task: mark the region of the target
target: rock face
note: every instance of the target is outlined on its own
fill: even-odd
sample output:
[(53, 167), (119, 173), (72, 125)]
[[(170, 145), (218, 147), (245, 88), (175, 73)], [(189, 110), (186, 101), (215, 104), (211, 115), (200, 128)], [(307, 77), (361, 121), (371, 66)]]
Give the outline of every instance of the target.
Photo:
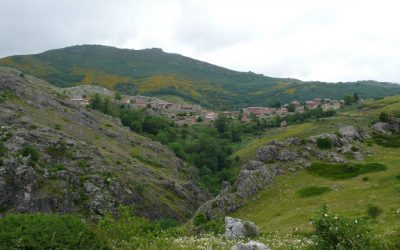
[[(116, 209), (120, 205), (134, 206), (137, 213), (150, 219), (171, 217), (182, 221), (192, 216), (200, 204), (210, 197), (195, 185), (189, 174), (197, 170), (186, 165), (169, 149), (157, 142), (152, 141), (136, 134), (121, 126), (118, 120), (94, 111), (90, 112), (83, 108), (64, 103), (62, 91), (40, 80), (28, 75), (22, 77), (19, 71), (0, 67), (0, 214), (14, 212), (57, 212), (62, 213), (77, 212), (97, 216)], [(171, 194), (171, 201), (166, 202), (158, 197)]]
[(270, 250), (270, 248), (264, 244), (259, 242), (253, 241), (251, 241), (245, 244), (241, 243), (239, 243), (237, 244), (232, 247), (231, 250)]
[(253, 222), (249, 221), (244, 221), (230, 217), (225, 217), (225, 237), (228, 239), (238, 239), (257, 236), (259, 233), (259, 229)]
[(258, 161), (250, 161), (243, 166), (233, 187), (226, 185), (225, 186), (219, 195), (203, 204), (198, 210), (197, 213), (203, 214), (209, 219), (222, 216), (229, 212), (231, 212), (244, 205), (248, 197), (254, 194), (267, 185), (271, 184), (278, 173), (278, 168), (274, 165), (268, 165)]

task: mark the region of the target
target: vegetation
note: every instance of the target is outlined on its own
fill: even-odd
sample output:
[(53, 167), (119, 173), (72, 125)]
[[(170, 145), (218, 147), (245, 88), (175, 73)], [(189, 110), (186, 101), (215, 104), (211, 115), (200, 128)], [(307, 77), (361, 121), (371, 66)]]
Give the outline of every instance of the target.
[(309, 173), (320, 176), (325, 178), (336, 179), (347, 179), (355, 177), (363, 174), (376, 172), (379, 171), (384, 171), (388, 168), (384, 165), (379, 163), (355, 164), (345, 163), (339, 163), (335, 164), (331, 163), (313, 163), (310, 168), (306, 169)]
[(386, 147), (391, 147), (396, 148), (400, 147), (400, 136), (399, 134), (389, 135), (377, 134), (373, 136), (373, 141), (379, 145)]
[(181, 98), (186, 101), (217, 109), (237, 109), (248, 106), (275, 105), (296, 100), (303, 101), (319, 97), (324, 98), (340, 99), (345, 95), (356, 90), (357, 94), (349, 94), (349, 101), (354, 102), (358, 96), (365, 98), (376, 98), (400, 93), (400, 87), (395, 84), (386, 84), (370, 81), (331, 84), (322, 82), (303, 82), (299, 80), (286, 78), (273, 78), (250, 72), (246, 73), (233, 71), (176, 54), (165, 53), (159, 49), (131, 50), (95, 45), (84, 45), (49, 51), (36, 55), (16, 56), (0, 59), (0, 65), (13, 67), (46, 80), (59, 87), (73, 86), (79, 84), (96, 84), (128, 94), (142, 94), (162, 97), (171, 96)]
[(330, 138), (324, 137), (319, 137), (321, 138), (317, 138), (317, 146), (322, 149), (328, 149), (332, 148), (333, 144), (332, 140)]
[(301, 189), (297, 191), (298, 196), (302, 198), (307, 198), (309, 197), (318, 196), (330, 191), (330, 188), (325, 186), (310, 186)]
[(323, 206), (318, 213), (317, 217), (312, 221), (315, 229), (314, 235), (316, 240), (316, 249), (385, 249), (384, 245), (366, 224), (361, 218), (352, 218), (330, 214), (326, 206)]
[(90, 227), (79, 219), (71, 215), (34, 214), (18, 214), (14, 215), (10, 214), (0, 219), (0, 249), (99, 249), (103, 248), (102, 239), (95, 236)]

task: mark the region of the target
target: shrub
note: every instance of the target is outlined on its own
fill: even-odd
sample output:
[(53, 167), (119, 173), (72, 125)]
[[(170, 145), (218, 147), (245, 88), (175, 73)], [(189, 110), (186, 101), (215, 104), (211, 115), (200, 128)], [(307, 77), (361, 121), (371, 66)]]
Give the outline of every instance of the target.
[(333, 144), (332, 140), (330, 138), (322, 137), (321, 138), (317, 138), (317, 146), (322, 149), (328, 149), (332, 148)]
[(6, 156), (5, 155), (7, 151), (6, 147), (5, 147), (3, 142), (0, 141), (0, 157)]
[(207, 222), (208, 221), (205, 215), (203, 214), (197, 214), (193, 219), (193, 224), (196, 226), (198, 226)]
[(381, 245), (375, 237), (372, 231), (361, 219), (344, 217), (331, 215), (328, 210), (327, 206), (323, 206), (318, 212), (312, 223), (315, 229), (313, 234), (316, 240), (316, 249), (381, 249)]
[(164, 236), (168, 233), (165, 231), (161, 231), (159, 227), (151, 223), (144, 218), (136, 216), (131, 208), (127, 207), (120, 207), (117, 212), (117, 216), (110, 214), (105, 215), (99, 222), (96, 227), (95, 230), (98, 236), (106, 240), (109, 247), (113, 249), (170, 249), (171, 240)]
[(385, 112), (381, 112), (379, 115), (379, 121), (384, 122), (389, 122), (390, 120), (390, 116), (389, 114)]
[(100, 239), (96, 238), (88, 225), (82, 223), (80, 219), (70, 215), (62, 215), (64, 216), (45, 214), (18, 214), (14, 215), (8, 215), (0, 219), (0, 249), (98, 249), (103, 247)]
[(334, 163), (314, 163), (306, 170), (311, 173), (325, 178), (334, 179), (347, 179), (355, 177), (363, 174), (376, 172), (380, 171), (384, 171), (388, 168), (385, 165), (378, 163), (359, 164), (343, 163), (336, 164)]
[(37, 162), (39, 159), (39, 152), (34, 148), (30, 146), (24, 146), (20, 151), (20, 155), (22, 155), (24, 157), (30, 156), (31, 161), (33, 162)]
[(317, 187), (319, 186), (308, 186), (310, 187), (306, 187), (297, 191), (298, 196), (302, 198), (310, 197), (314, 196), (318, 196), (330, 191), (330, 188), (325, 186)]
[(369, 204), (367, 208), (367, 212), (368, 216), (375, 219), (376, 218), (382, 213), (382, 209), (377, 206), (370, 204)]

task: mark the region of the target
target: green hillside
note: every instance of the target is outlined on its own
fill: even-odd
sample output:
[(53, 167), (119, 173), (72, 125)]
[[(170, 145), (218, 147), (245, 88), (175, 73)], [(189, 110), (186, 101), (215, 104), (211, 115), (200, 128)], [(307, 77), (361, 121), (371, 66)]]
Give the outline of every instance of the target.
[(159, 49), (132, 50), (96, 45), (82, 45), (53, 50), (34, 55), (13, 56), (0, 59), (0, 65), (10, 66), (39, 77), (57, 86), (64, 87), (80, 84), (97, 84), (112, 89), (116, 89), (128, 94), (142, 94), (162, 97), (167, 96), (176, 96), (188, 101), (201, 104), (206, 107), (218, 109), (236, 109), (240, 107), (271, 104), (277, 101), (284, 102), (297, 99), (302, 101), (318, 97), (333, 98), (338, 99), (349, 93), (356, 91), (363, 98), (376, 98), (400, 93), (400, 85), (368, 81), (349, 83), (339, 83), (333, 84), (321, 82), (303, 82), (295, 79), (267, 77), (259, 74), (239, 72), (227, 69), (180, 55), (176, 54), (166, 53)]
[[(274, 184), (255, 195), (248, 204), (233, 213), (233, 216), (254, 221), (258, 224), (263, 232), (277, 232), (281, 234), (305, 233), (313, 230), (309, 220), (314, 218), (316, 211), (324, 204), (328, 204), (334, 214), (367, 218), (368, 222), (380, 235), (392, 235), (398, 228), (400, 221), (400, 198), (398, 194), (400, 189), (400, 147), (384, 147), (367, 141), (362, 144), (370, 154), (360, 163), (379, 163), (386, 165), (388, 169), (384, 171), (366, 174), (347, 179), (329, 179), (312, 175), (307, 170), (279, 176)], [(327, 132), (335, 132), (339, 127), (350, 125), (366, 128), (376, 121), (380, 112), (395, 112), (400, 110), (400, 96), (394, 96), (375, 101), (368, 101), (339, 112), (337, 116), (321, 121), (291, 126), (277, 129), (267, 132), (263, 137), (250, 142), (235, 153), (243, 160), (254, 158), (257, 148), (272, 140), (282, 140), (289, 137), (305, 138), (309, 136)], [(370, 206), (375, 206), (379, 208), (381, 213), (378, 218), (370, 219), (367, 211)], [(347, 159), (351, 162), (359, 163), (355, 160)]]

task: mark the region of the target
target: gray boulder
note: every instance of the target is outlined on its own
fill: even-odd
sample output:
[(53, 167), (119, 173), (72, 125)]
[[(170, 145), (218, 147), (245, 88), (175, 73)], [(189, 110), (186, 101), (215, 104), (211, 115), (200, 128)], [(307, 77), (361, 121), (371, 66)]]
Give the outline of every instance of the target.
[(277, 161), (275, 160), (282, 161), (293, 161), (298, 159), (299, 155), (294, 151), (292, 151), (280, 145), (276, 145), (276, 143), (273, 145), (268, 145), (258, 148), (256, 153), (256, 157), (258, 161)]
[(367, 134), (363, 134), (363, 132), (359, 129), (352, 126), (347, 126), (339, 129), (339, 133), (344, 139), (359, 140), (364, 139), (362, 138), (367, 138), (368, 136)]
[(259, 242), (253, 241), (251, 241), (245, 244), (241, 243), (239, 243), (237, 244), (232, 247), (231, 250), (270, 250), (270, 248), (264, 244)]
[(383, 122), (379, 122), (375, 124), (372, 127), (372, 129), (379, 133), (384, 134), (390, 134), (392, 133), (391, 130), (389, 123)]
[(257, 236), (259, 233), (259, 229), (253, 222), (249, 221), (242, 221), (241, 219), (237, 219), (230, 217), (225, 217), (225, 237), (228, 239), (237, 239)]

